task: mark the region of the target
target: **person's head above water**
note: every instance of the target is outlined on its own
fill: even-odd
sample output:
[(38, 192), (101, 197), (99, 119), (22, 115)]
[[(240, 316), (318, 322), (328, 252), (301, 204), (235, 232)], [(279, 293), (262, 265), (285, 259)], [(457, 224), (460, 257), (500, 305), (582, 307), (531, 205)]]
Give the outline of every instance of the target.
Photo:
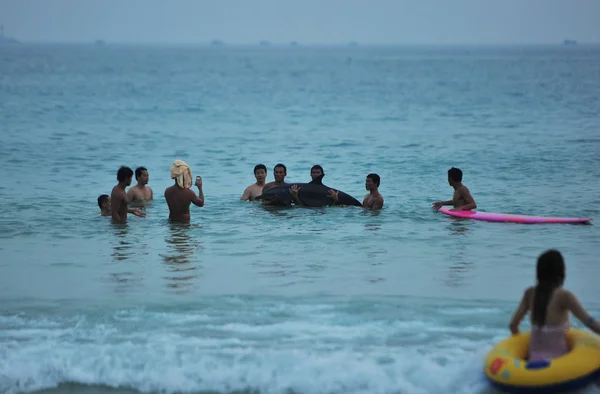
[(366, 189), (370, 191), (370, 190), (378, 188), (380, 185), (380, 176), (375, 173), (371, 173), (367, 175), (365, 185)]
[(101, 211), (110, 211), (111, 206), (110, 205), (110, 196), (109, 196), (106, 194), (102, 194), (97, 198), (98, 205)]
[(267, 173), (267, 169), (265, 165), (263, 164), (257, 164), (254, 168), (254, 174), (257, 181), (262, 182), (266, 179)]
[(462, 182), (463, 172), (458, 168), (453, 167), (448, 170), (448, 181), (450, 185), (456, 184)]
[(274, 174), (275, 182), (281, 183), (285, 180), (284, 179), (287, 174), (287, 170), (285, 165), (280, 163), (279, 163), (275, 165), (274, 170)]
[(552, 249), (546, 251), (538, 257), (536, 270), (537, 282), (535, 289), (535, 293), (532, 312), (532, 320), (534, 324), (541, 326), (545, 323), (548, 304), (554, 290), (562, 286), (565, 279), (565, 266), (563, 256), (558, 250)]
[(143, 167), (137, 167), (135, 171), (135, 178), (139, 183), (143, 184), (147, 184), (149, 180), (149, 176), (147, 168)]
[(117, 179), (119, 183), (125, 183), (127, 187), (128, 186), (130, 185), (134, 174), (132, 169), (126, 166), (121, 166), (118, 171), (117, 174)]
[(254, 173), (255, 175), (257, 171), (262, 170), (266, 173), (267, 171), (267, 169), (265, 165), (263, 164), (257, 164), (254, 168)]
[(324, 177), (325, 175), (324, 171), (321, 165), (315, 165), (311, 167), (310, 173), (312, 180), (316, 180), (316, 179)]

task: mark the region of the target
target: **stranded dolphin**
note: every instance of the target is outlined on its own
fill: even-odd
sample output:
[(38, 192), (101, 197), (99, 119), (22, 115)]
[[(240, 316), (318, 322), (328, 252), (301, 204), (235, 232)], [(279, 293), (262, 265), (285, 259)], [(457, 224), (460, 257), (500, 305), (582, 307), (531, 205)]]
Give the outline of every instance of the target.
[(339, 205), (356, 206), (363, 206), (360, 202), (353, 197), (341, 191), (334, 189), (322, 184), (322, 176), (308, 183), (285, 183), (281, 185), (271, 187), (255, 198), (271, 205), (278, 205), (291, 206), (293, 200), (289, 189), (294, 185), (298, 185), (298, 198), (303, 206), (314, 207), (321, 207), (334, 204), (333, 200), (328, 190), (334, 190), (338, 192), (339, 200)]

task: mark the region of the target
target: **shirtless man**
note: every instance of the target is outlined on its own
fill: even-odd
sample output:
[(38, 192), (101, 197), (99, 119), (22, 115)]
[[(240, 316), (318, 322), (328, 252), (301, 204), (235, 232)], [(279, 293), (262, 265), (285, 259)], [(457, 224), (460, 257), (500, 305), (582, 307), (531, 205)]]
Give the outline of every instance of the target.
[(455, 211), (464, 210), (472, 210), (477, 208), (476, 203), (469, 190), (466, 186), (462, 184), (462, 170), (453, 167), (448, 170), (448, 182), (450, 186), (454, 188), (454, 192), (452, 200), (434, 202), (432, 206), (434, 210), (439, 210), (442, 206), (449, 205), (453, 205)]
[[(378, 188), (380, 184), (380, 176), (374, 173), (372, 173), (367, 175), (365, 183), (365, 188), (370, 192), (363, 198), (362, 208), (370, 210), (378, 210), (383, 207), (384, 199), (382, 195), (379, 192)], [(335, 203), (339, 202), (338, 192), (330, 189), (330, 194)]]
[(380, 176), (374, 173), (372, 173), (367, 175), (365, 183), (365, 187), (369, 192), (369, 194), (366, 194), (363, 200), (362, 207), (366, 209), (373, 210), (378, 210), (382, 208), (384, 201), (383, 196), (379, 192), (378, 188), (380, 185)]
[(145, 186), (148, 184), (149, 178), (148, 170), (144, 167), (138, 167), (135, 171), (135, 177), (138, 183), (133, 187), (128, 190), (127, 195), (129, 201), (133, 202), (137, 200), (142, 201), (148, 201), (153, 199), (153, 190), (149, 186)]
[(129, 167), (123, 166), (118, 169), (117, 176), (118, 184), (113, 187), (110, 198), (111, 206), (111, 210), (113, 222), (124, 223), (127, 221), (127, 214), (130, 213), (140, 217), (144, 217), (147, 215), (137, 209), (129, 209), (127, 196), (125, 190), (131, 183), (133, 175), (133, 171)]
[(106, 194), (103, 194), (98, 197), (98, 204), (101, 211), (101, 216), (112, 216), (111, 205), (110, 197)]
[(203, 207), (205, 201), (202, 186), (202, 178), (198, 176), (195, 183), (199, 191), (197, 196), (191, 189), (180, 187), (175, 180), (175, 184), (172, 186), (167, 188), (164, 193), (164, 196), (166, 200), (170, 211), (169, 218), (170, 221), (183, 222), (190, 222), (190, 213), (189, 208), (191, 203), (199, 207)]
[(267, 183), (263, 188), (263, 192), (267, 190), (267, 189), (271, 187), (285, 184), (284, 179), (287, 174), (286, 166), (284, 164), (278, 163), (274, 168), (273, 172), (275, 181)]
[(263, 164), (259, 164), (254, 167), (254, 175), (256, 179), (256, 183), (251, 184), (244, 190), (243, 194), (239, 199), (245, 201), (249, 200), (252, 201), (258, 196), (262, 193), (266, 178), (267, 172), (267, 167)]

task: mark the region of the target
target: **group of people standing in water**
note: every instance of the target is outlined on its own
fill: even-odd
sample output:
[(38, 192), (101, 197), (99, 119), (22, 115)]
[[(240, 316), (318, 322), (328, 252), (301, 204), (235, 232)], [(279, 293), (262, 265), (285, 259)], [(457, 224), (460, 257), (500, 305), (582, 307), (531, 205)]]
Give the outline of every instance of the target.
[[(273, 187), (286, 185), (285, 178), (287, 175), (287, 169), (284, 164), (278, 163), (273, 169), (274, 181), (266, 183), (267, 169), (264, 164), (259, 164), (254, 167), (254, 175), (257, 181), (247, 187), (239, 200), (252, 201), (258, 198), (266, 191)], [(383, 207), (384, 199), (379, 191), (380, 181), (380, 175), (373, 173), (366, 175), (365, 188), (369, 193), (364, 196), (362, 204), (363, 208), (371, 210), (378, 210)], [(325, 175), (324, 168), (320, 165), (315, 165), (310, 169), (311, 182), (320, 182)], [(296, 205), (302, 205), (301, 201), (298, 196), (301, 187), (296, 184), (292, 184), (289, 189), (292, 199)], [(339, 192), (333, 189), (328, 189), (328, 195), (332, 201), (333, 205), (339, 204)], [(265, 200), (263, 203), (268, 204)]]
[[(126, 221), (129, 213), (144, 218), (146, 213), (135, 207), (130, 208), (129, 204), (153, 200), (154, 196), (152, 188), (148, 186), (149, 180), (149, 173), (146, 167), (139, 167), (134, 171), (126, 166), (121, 166), (117, 172), (117, 184), (113, 187), (111, 195), (103, 194), (98, 197), (98, 205), (103, 216), (111, 216), (114, 222), (122, 223)], [(176, 160), (171, 168), (171, 178), (175, 180), (175, 184), (165, 190), (164, 195), (170, 210), (169, 220), (185, 222), (190, 220), (189, 206), (193, 204), (200, 207), (204, 206), (204, 198), (201, 176), (196, 177), (195, 186), (199, 189), (197, 194), (190, 190), (192, 185), (191, 176), (191, 170), (187, 164), (180, 160)], [(266, 183), (267, 167), (263, 164), (259, 164), (254, 167), (254, 174), (256, 182), (246, 187), (239, 200), (253, 201), (260, 197), (264, 192), (273, 187), (286, 185), (287, 167), (279, 162), (273, 169), (274, 181)], [(432, 207), (436, 210), (445, 205), (452, 205), (454, 210), (471, 210), (477, 207), (476, 203), (469, 190), (462, 182), (462, 170), (452, 167), (448, 172), (448, 184), (454, 188), (454, 193), (451, 200), (433, 202)], [(379, 190), (381, 179), (377, 173), (371, 173), (366, 176), (365, 187), (368, 192), (363, 198), (362, 207), (371, 210), (378, 210), (384, 207), (384, 199)], [(325, 175), (322, 165), (315, 165), (310, 169), (311, 182), (320, 181)], [(292, 199), (296, 205), (302, 205), (298, 195), (301, 187), (296, 184), (291, 184), (289, 190)], [(328, 189), (328, 196), (331, 200), (331, 205), (339, 204), (339, 191)], [(138, 184), (126, 190), (131, 184), (134, 175)], [(263, 204), (270, 204), (266, 200)]]
[[(121, 166), (117, 172), (117, 184), (113, 187), (111, 195), (103, 194), (98, 197), (98, 204), (102, 216), (111, 216), (114, 222), (121, 223), (126, 222), (128, 213), (145, 218), (145, 212), (130, 206), (154, 199), (153, 189), (149, 185), (149, 174), (147, 168), (143, 167), (136, 168), (135, 172), (127, 166)], [(175, 184), (165, 190), (164, 195), (170, 210), (169, 220), (173, 221), (186, 222), (190, 220), (189, 206), (193, 204), (200, 207), (204, 206), (204, 198), (201, 176), (196, 177), (195, 185), (198, 189), (198, 195), (190, 190), (192, 185), (190, 168), (186, 163), (177, 159), (171, 168), (171, 178), (175, 180)], [(254, 167), (254, 174), (256, 182), (246, 188), (240, 199), (244, 200), (253, 201), (266, 190), (272, 187), (286, 184), (284, 180), (287, 175), (286, 165), (278, 164), (274, 167), (274, 181), (266, 183), (267, 169), (265, 165), (259, 164)], [(368, 174), (365, 186), (369, 192), (363, 199), (363, 208), (375, 210), (382, 208), (384, 200), (378, 189), (380, 184), (380, 177), (376, 174)], [(325, 175), (322, 166), (316, 164), (311, 170), (311, 175), (313, 179), (321, 178)], [(290, 193), (299, 206), (298, 192), (300, 188), (296, 185), (292, 185)], [(330, 195), (334, 205), (338, 200), (338, 192), (332, 189)], [(131, 185), (134, 175), (138, 184), (126, 190)], [(263, 203), (268, 205), (268, 201)]]
[[(600, 334), (600, 324), (584, 309), (575, 295), (562, 287), (566, 276), (565, 264), (562, 254), (556, 250), (548, 250), (539, 256), (537, 262), (537, 285), (526, 289), (509, 325), (512, 334), (519, 334), (519, 326), (526, 314), (530, 312), (531, 328), (531, 335), (528, 354), (529, 361), (550, 360), (568, 353), (569, 349), (566, 339), (566, 334), (570, 327), (569, 313), (571, 313), (595, 333)], [(110, 196), (104, 194), (98, 197), (98, 203), (102, 216), (112, 216), (113, 221), (121, 223), (126, 222), (128, 213), (143, 217), (145, 213), (136, 208), (130, 208), (128, 204), (153, 200), (153, 190), (148, 186), (149, 178), (148, 170), (144, 167), (137, 167), (134, 174), (138, 184), (125, 191), (131, 184), (134, 173), (131, 168), (123, 166), (117, 172), (117, 183), (114, 187)], [(204, 206), (204, 197), (201, 176), (196, 177), (195, 185), (198, 189), (198, 193), (192, 192), (191, 170), (184, 161), (176, 160), (171, 168), (171, 177), (176, 182), (163, 192), (170, 210), (169, 219), (173, 221), (189, 222), (190, 218), (189, 207), (193, 204), (200, 207)], [(287, 185), (284, 181), (287, 174), (286, 166), (280, 163), (273, 168), (274, 181), (266, 183), (267, 167), (260, 163), (253, 168), (256, 181), (245, 189), (239, 200), (252, 201), (258, 198), (267, 190), (273, 187)], [(448, 183), (454, 190), (452, 200), (432, 202), (432, 207), (436, 210), (446, 205), (452, 205), (455, 210), (476, 210), (477, 205), (469, 190), (462, 182), (462, 171), (454, 167), (448, 170)], [(382, 209), (384, 201), (383, 196), (379, 193), (380, 177), (376, 174), (368, 174), (365, 181), (366, 194), (362, 203), (363, 208), (373, 210)], [(325, 174), (321, 165), (314, 165), (309, 172), (313, 181), (320, 181)], [(299, 203), (298, 194), (300, 187), (292, 184), (289, 191), (294, 201)], [(337, 191), (328, 190), (334, 205), (337, 200)]]
[[(142, 203), (153, 200), (153, 190), (148, 186), (149, 178), (148, 170), (144, 167), (138, 167), (135, 172), (135, 177), (138, 183), (126, 192), (126, 188), (131, 185), (134, 173), (132, 169), (126, 166), (121, 166), (117, 172), (117, 184), (113, 188), (110, 196), (103, 194), (98, 197), (98, 203), (102, 216), (111, 216), (113, 221), (117, 223), (126, 223), (128, 213), (141, 217), (145, 217), (146, 213), (137, 208), (129, 208), (130, 204)], [(176, 160), (171, 167), (171, 179), (175, 179), (175, 184), (165, 189), (164, 196), (169, 208), (169, 220), (179, 222), (190, 222), (189, 206), (193, 204), (200, 207), (204, 207), (204, 198), (201, 175), (196, 177), (195, 185), (198, 189), (198, 195), (191, 190), (192, 183), (190, 167), (184, 162), (180, 160)]]

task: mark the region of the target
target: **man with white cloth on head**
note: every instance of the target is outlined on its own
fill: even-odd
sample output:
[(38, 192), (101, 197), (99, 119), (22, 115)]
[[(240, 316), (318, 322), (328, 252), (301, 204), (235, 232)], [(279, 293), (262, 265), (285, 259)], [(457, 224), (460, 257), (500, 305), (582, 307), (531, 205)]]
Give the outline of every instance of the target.
[(190, 168), (183, 160), (176, 160), (171, 167), (171, 179), (175, 179), (175, 184), (165, 190), (164, 195), (170, 211), (169, 218), (170, 221), (185, 222), (190, 222), (190, 216), (189, 207), (192, 202), (195, 206), (204, 207), (204, 196), (202, 188), (202, 178), (198, 176), (195, 183), (199, 191), (197, 196), (191, 189), (192, 183), (192, 173)]

